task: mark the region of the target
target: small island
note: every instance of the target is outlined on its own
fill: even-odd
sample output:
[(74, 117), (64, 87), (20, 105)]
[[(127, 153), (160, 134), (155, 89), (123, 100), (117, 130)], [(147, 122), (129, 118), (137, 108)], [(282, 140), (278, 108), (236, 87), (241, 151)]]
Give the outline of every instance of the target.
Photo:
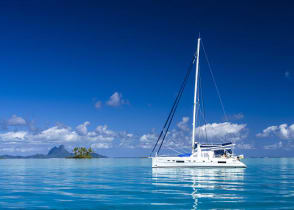
[(79, 159), (91, 159), (92, 157), (93, 149), (92, 151), (91, 147), (87, 149), (84, 147), (75, 147), (73, 150), (74, 156), (70, 158)]
[(46, 154), (38, 154), (26, 156), (8, 155), (0, 155), (0, 159), (41, 159), (60, 158), (106, 158), (106, 156), (99, 154), (95, 153), (91, 148), (87, 149), (82, 147), (81, 148), (77, 147), (73, 150), (77, 150), (76, 151), (70, 152), (66, 150), (64, 145), (59, 145), (61, 146), (55, 146), (49, 150), (50, 151)]

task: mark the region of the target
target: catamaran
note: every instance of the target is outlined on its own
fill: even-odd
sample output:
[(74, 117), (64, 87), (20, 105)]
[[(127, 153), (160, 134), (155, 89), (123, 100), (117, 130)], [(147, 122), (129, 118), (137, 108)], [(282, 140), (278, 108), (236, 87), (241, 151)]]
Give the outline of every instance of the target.
[[(193, 58), (190, 66), (187, 72), (184, 80), (179, 91), (168, 117), (153, 149), (150, 155), (152, 159), (152, 168), (173, 167), (225, 167), (242, 168), (246, 168), (246, 165), (239, 160), (245, 156), (241, 155), (237, 156), (232, 152), (235, 144), (231, 142), (211, 144), (203, 144), (195, 140), (196, 132), (196, 124), (197, 108), (199, 104), (199, 86), (198, 82), (199, 78), (199, 63), (200, 47), (201, 39), (199, 35), (197, 46), (197, 50)], [(192, 143), (192, 149), (191, 154), (183, 154), (176, 156), (160, 156), (159, 154), (175, 113), (190, 73), (195, 63), (196, 61), (195, 76), (194, 101), (193, 106)], [(154, 156), (151, 155), (158, 149)]]

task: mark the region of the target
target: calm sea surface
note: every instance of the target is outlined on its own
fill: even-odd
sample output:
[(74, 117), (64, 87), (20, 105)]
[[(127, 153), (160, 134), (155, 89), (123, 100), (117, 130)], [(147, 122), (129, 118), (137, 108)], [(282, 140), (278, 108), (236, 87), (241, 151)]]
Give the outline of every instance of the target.
[(33, 209), (47, 208), (52, 209), (294, 209), (294, 159), (247, 159), (243, 161), (248, 165), (248, 169), (193, 169), (189, 168), (167, 169), (151, 169), (151, 159), (110, 159), (75, 160), (67, 159), (25, 160), (0, 160), (0, 208)]

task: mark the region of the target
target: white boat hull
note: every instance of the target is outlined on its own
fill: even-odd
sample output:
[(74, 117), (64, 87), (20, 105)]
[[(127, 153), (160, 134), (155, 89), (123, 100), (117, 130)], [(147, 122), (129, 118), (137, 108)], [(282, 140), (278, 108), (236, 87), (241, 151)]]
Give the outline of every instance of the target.
[(246, 168), (246, 165), (236, 158), (235, 157), (225, 158), (210, 158), (212, 159), (207, 158), (187, 157), (153, 157), (152, 160), (152, 167), (154, 168), (179, 167), (219, 167), (240, 168)]

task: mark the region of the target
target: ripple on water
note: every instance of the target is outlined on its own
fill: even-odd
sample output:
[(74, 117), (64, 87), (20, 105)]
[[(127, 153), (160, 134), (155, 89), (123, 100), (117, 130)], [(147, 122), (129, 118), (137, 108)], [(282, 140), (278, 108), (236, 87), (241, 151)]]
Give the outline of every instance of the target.
[(90, 209), (128, 209), (136, 207), (136, 209), (204, 209), (233, 209), (256, 208), (279, 209), (293, 209), (294, 203), (294, 159), (245, 159), (248, 169), (221, 169), (165, 168), (152, 169), (150, 159), (135, 159), (95, 159), (82, 161), (66, 159), (32, 160), (0, 160), (0, 208), (22, 208), (79, 209), (83, 208)]

